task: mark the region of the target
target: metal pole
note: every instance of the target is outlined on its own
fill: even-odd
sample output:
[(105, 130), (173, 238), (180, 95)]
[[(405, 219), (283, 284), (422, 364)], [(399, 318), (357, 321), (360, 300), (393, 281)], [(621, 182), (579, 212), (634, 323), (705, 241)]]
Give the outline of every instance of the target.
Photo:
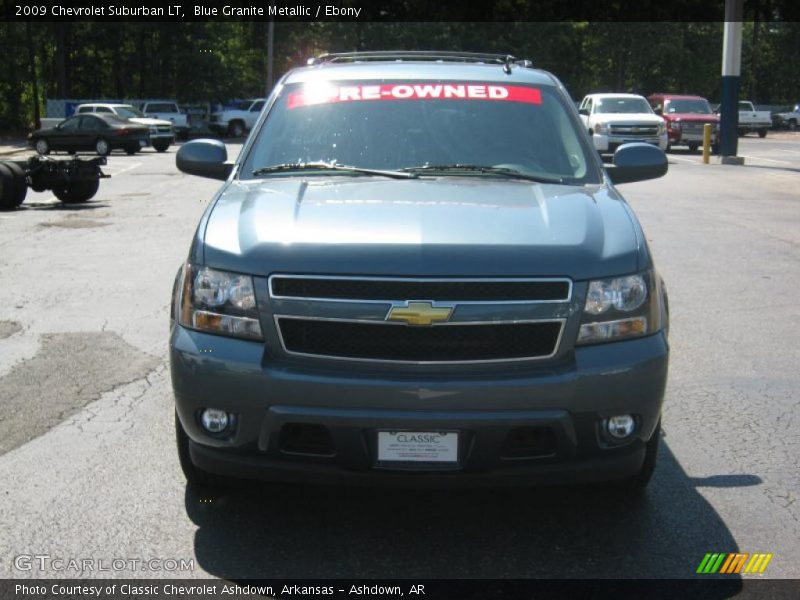
[(723, 162), (734, 163), (742, 163), (741, 159), (737, 159), (738, 145), (738, 100), (741, 66), (742, 28), (743, 0), (725, 0), (725, 11), (721, 87), (720, 153)]
[(273, 86), (273, 56), (274, 34), (274, 19), (270, 19), (268, 24), (267, 47), (267, 73), (266, 96), (269, 96)]

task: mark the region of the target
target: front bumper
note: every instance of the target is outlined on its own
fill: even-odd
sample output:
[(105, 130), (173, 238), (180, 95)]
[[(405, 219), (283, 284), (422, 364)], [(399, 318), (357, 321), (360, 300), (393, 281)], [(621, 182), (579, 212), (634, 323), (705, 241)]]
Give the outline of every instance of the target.
[(666, 132), (657, 136), (635, 139), (596, 133), (592, 134), (593, 141), (596, 151), (604, 153), (612, 153), (620, 146), (626, 143), (646, 143), (657, 146), (665, 151), (668, 145), (668, 140)]
[[(667, 374), (668, 346), (662, 333), (631, 341), (578, 348), (569, 363), (527, 370), (499, 371), (470, 377), (450, 374), (398, 374), (346, 370), (339, 365), (316, 369), (292, 363), (279, 364), (269, 357), (262, 344), (203, 334), (173, 325), (170, 348), (171, 372), (178, 416), (190, 440), (190, 455), (196, 466), (214, 473), (249, 478), (337, 483), (424, 485), (563, 483), (608, 480), (633, 475), (641, 468), (645, 446), (659, 421)], [(376, 461), (377, 430), (403, 430), (420, 431), (459, 431), (459, 463), (445, 466), (383, 464)], [(283, 448), (281, 432), (286, 424), (322, 426), (329, 432), (333, 451), (325, 453), (299, 453)], [(504, 455), (509, 432), (520, 427), (547, 428), (553, 435), (552, 453), (521, 458)], [(623, 413), (637, 415), (638, 426), (632, 440), (623, 445), (608, 444), (598, 432), (601, 419)], [(207, 407), (220, 408), (238, 416), (236, 430), (223, 440), (206, 435), (199, 425), (198, 411)]]

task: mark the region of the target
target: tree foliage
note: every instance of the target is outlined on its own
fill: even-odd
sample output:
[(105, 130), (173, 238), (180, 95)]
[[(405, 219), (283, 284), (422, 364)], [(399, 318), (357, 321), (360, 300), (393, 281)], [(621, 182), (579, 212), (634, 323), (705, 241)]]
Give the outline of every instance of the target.
[[(214, 102), (264, 94), (267, 87), (267, 22), (239, 22), (151, 23), (66, 22), (33, 24), (28, 37), (24, 23), (0, 22), (0, 45), (4, 50), (4, 67), (0, 72), (0, 129), (29, 128), (34, 120), (34, 79), (38, 85), (39, 104), (43, 115), (44, 98), (173, 98), (183, 102)], [(425, 49), (500, 52), (533, 59), (535, 65), (558, 75), (576, 100), (591, 91), (631, 91), (645, 94), (657, 91), (696, 93), (715, 101), (719, 96), (723, 24), (718, 22), (601, 22), (366, 22), (279, 23), (275, 24), (274, 67), (276, 77), (321, 52), (391, 49)], [(741, 93), (760, 103), (792, 104), (800, 100), (800, 85), (795, 58), (800, 54), (800, 22), (754, 21), (744, 24)], [(504, 0), (510, 11), (520, 4), (518, 0)]]

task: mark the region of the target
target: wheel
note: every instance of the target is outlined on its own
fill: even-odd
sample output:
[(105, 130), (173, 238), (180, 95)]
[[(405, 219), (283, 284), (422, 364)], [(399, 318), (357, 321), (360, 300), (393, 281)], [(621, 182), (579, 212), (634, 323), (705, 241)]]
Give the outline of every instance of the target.
[(744, 129), (740, 128), (739, 130), (738, 128), (738, 135), (739, 137), (743, 137), (746, 135), (747, 131)]
[(796, 130), (798, 126), (797, 120), (793, 119), (792, 119), (788, 121), (788, 129), (792, 131)]
[(655, 470), (661, 434), (660, 433), (661, 422), (659, 421), (650, 439), (647, 443), (645, 457), (641, 470), (635, 475), (621, 482), (621, 486), (624, 490), (635, 494), (643, 491), (647, 486)]
[(14, 200), (15, 206), (19, 206), (23, 203), (27, 193), (28, 186), (24, 170), (16, 163), (9, 161), (5, 161), (0, 164), (5, 165), (11, 173), (13, 177), (16, 190), (16, 194)]
[(15, 200), (16, 196), (16, 187), (13, 175), (4, 165), (0, 164), (0, 211), (6, 211), (13, 210), (16, 206)]
[(182, 141), (185, 141), (189, 139), (189, 131), (187, 130), (183, 130), (177, 133), (177, 138)]
[(111, 151), (111, 147), (108, 141), (103, 138), (99, 138), (95, 144), (95, 150), (98, 155), (103, 156), (108, 156)]
[(34, 147), (37, 153), (41, 155), (45, 155), (49, 154), (51, 150), (49, 142), (45, 139), (41, 138), (37, 138), (35, 142)]
[(699, 147), (699, 144), (695, 143), (691, 143), (687, 146), (689, 147), (689, 151), (693, 153), (697, 151)]
[(85, 202), (94, 196), (99, 188), (99, 179), (92, 180), (73, 182), (67, 185), (53, 188), (54, 195), (63, 203), (81, 203)]
[(189, 438), (182, 426), (176, 411), (175, 416), (175, 423), (176, 441), (179, 461), (181, 468), (188, 483), (195, 485), (211, 487), (224, 487), (228, 483), (225, 478), (198, 468), (191, 460), (189, 448)]
[(134, 147), (130, 146), (132, 147), (127, 147), (126, 146), (125, 151), (127, 155), (135, 155), (138, 151), (138, 147)]
[(240, 121), (233, 121), (229, 126), (229, 132), (232, 137), (241, 137), (245, 134), (245, 129), (244, 124)]
[(758, 134), (759, 138), (765, 138), (767, 135), (767, 128), (762, 128), (758, 130)]
[(170, 144), (169, 142), (161, 141), (154, 141), (153, 146), (156, 151), (160, 153), (164, 152), (169, 148)]

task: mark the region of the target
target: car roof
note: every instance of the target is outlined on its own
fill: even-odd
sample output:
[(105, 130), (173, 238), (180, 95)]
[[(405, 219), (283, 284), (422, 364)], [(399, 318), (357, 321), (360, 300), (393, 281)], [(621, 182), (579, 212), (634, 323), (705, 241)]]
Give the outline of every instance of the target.
[(92, 117), (101, 119), (108, 122), (112, 124), (123, 124), (127, 126), (133, 126), (138, 125), (129, 121), (112, 113), (92, 113), (88, 114), (76, 114), (72, 117)]
[(662, 93), (656, 93), (649, 96), (651, 98), (657, 97), (667, 99), (696, 99), (705, 100), (705, 98), (701, 96), (695, 95), (680, 94)]
[(510, 74), (505, 71), (503, 65), (446, 61), (436, 62), (427, 60), (377, 61), (371, 60), (362, 62), (323, 63), (306, 67), (297, 68), (289, 72), (284, 79), (285, 84), (303, 83), (322, 81), (371, 80), (381, 79), (402, 80), (451, 80), (532, 84), (546, 86), (555, 86), (555, 79), (548, 72), (514, 64), (510, 65)]
[(131, 104), (115, 103), (87, 103), (81, 104), (77, 107), (79, 109), (85, 107), (107, 107), (118, 108), (122, 107), (129, 108), (135, 108)]
[(625, 93), (593, 93), (586, 96), (594, 98), (601, 97), (626, 98), (637, 99), (643, 99), (643, 96), (637, 94)]

